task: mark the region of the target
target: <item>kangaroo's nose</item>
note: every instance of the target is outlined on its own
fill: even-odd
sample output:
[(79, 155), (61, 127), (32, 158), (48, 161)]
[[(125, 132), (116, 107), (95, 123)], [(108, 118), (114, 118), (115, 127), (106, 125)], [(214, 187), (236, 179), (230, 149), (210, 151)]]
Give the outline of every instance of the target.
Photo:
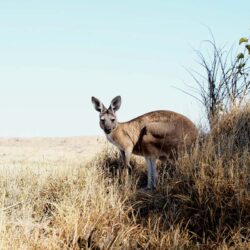
[(106, 134), (110, 134), (111, 133), (111, 129), (107, 129), (105, 128), (104, 130)]

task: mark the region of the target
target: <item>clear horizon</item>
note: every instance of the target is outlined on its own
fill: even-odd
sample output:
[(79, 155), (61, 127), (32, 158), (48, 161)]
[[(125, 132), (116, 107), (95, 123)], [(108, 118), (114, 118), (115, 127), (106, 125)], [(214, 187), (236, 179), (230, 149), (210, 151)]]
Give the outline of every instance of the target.
[(103, 135), (99, 127), (98, 114), (94, 109), (91, 102), (91, 96), (97, 96), (106, 106), (117, 95), (122, 95), (122, 105), (117, 117), (122, 122), (153, 110), (164, 109), (171, 110), (184, 114), (198, 124), (204, 116), (203, 108), (195, 99), (183, 93), (175, 88), (187, 90), (185, 84), (195, 85), (185, 68), (198, 69), (197, 58), (194, 50), (201, 50), (205, 47), (203, 41), (211, 38), (209, 28), (212, 32), (218, 45), (237, 46), (240, 37), (249, 35), (250, 23), (249, 17), (250, 1), (229, 2), (224, 0), (204, 2), (192, 1), (127, 1), (122, 3), (115, 1), (47, 1), (25, 1), (11, 0), (0, 3), (0, 118), (0, 137), (45, 137)]

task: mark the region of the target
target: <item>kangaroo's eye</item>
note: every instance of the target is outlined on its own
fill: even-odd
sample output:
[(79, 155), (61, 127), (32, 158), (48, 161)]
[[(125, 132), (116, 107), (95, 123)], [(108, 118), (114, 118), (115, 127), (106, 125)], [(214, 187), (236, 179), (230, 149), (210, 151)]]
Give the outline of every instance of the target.
[(105, 119), (106, 118), (102, 117), (100, 119), (103, 123)]
[(115, 118), (111, 118), (111, 121), (114, 122), (115, 120)]

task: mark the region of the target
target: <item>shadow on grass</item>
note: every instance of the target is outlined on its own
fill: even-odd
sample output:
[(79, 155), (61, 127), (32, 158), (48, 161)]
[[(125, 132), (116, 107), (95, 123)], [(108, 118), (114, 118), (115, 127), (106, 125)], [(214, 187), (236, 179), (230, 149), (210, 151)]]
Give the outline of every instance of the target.
[[(166, 232), (175, 226), (180, 226), (183, 230), (187, 230), (190, 238), (194, 244), (198, 242), (202, 246), (217, 246), (223, 242), (227, 242), (228, 246), (236, 246), (235, 239), (233, 239), (235, 232), (239, 233), (241, 242), (248, 241), (250, 236), (250, 208), (249, 191), (247, 188), (247, 169), (238, 170), (236, 161), (231, 169), (223, 167), (229, 162), (221, 162), (216, 156), (210, 164), (205, 163), (206, 149), (197, 155), (185, 155), (174, 161), (166, 163), (158, 163), (159, 181), (158, 188), (153, 191), (144, 191), (140, 189), (145, 187), (147, 182), (146, 168), (144, 162), (135, 158), (131, 160), (132, 172), (128, 174), (133, 183), (127, 184), (124, 177), (124, 170), (118, 154), (113, 152), (106, 154), (101, 165), (105, 173), (111, 178), (119, 183), (121, 190), (131, 189), (131, 192), (126, 191), (126, 205), (128, 208), (128, 217), (137, 224), (150, 229), (152, 234), (156, 233), (153, 226), (158, 220), (158, 229), (162, 232)], [(239, 184), (240, 175), (244, 177)], [(202, 158), (205, 162), (200, 162)]]

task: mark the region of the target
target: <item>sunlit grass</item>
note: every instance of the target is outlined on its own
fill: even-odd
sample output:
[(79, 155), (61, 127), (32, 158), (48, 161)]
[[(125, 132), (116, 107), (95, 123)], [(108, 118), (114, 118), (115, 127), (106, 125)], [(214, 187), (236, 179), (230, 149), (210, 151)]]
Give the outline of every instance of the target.
[[(246, 249), (250, 248), (250, 188), (249, 184), (250, 176), (250, 153), (246, 137), (243, 145), (236, 140), (244, 132), (247, 137), (247, 128), (236, 124), (248, 124), (242, 119), (247, 120), (250, 116), (249, 110), (239, 110), (226, 116), (221, 120), (220, 129), (209, 135), (205, 135), (205, 139), (195, 148), (191, 154), (181, 153), (175, 161), (164, 164), (158, 163), (159, 177), (159, 184), (157, 190), (150, 192), (140, 190), (146, 183), (146, 169), (142, 158), (132, 158), (133, 172), (129, 173), (123, 169), (117, 152), (114, 148), (105, 146), (102, 152), (97, 154), (92, 160), (86, 160), (74, 144), (60, 141), (60, 147), (56, 147), (51, 151), (46, 143), (40, 148), (24, 145), (10, 147), (1, 143), (2, 156), (0, 162), (0, 249), (157, 249)], [(226, 129), (226, 124), (231, 124), (231, 129)], [(236, 131), (228, 136), (228, 131)], [(235, 139), (237, 143), (231, 141)]]

